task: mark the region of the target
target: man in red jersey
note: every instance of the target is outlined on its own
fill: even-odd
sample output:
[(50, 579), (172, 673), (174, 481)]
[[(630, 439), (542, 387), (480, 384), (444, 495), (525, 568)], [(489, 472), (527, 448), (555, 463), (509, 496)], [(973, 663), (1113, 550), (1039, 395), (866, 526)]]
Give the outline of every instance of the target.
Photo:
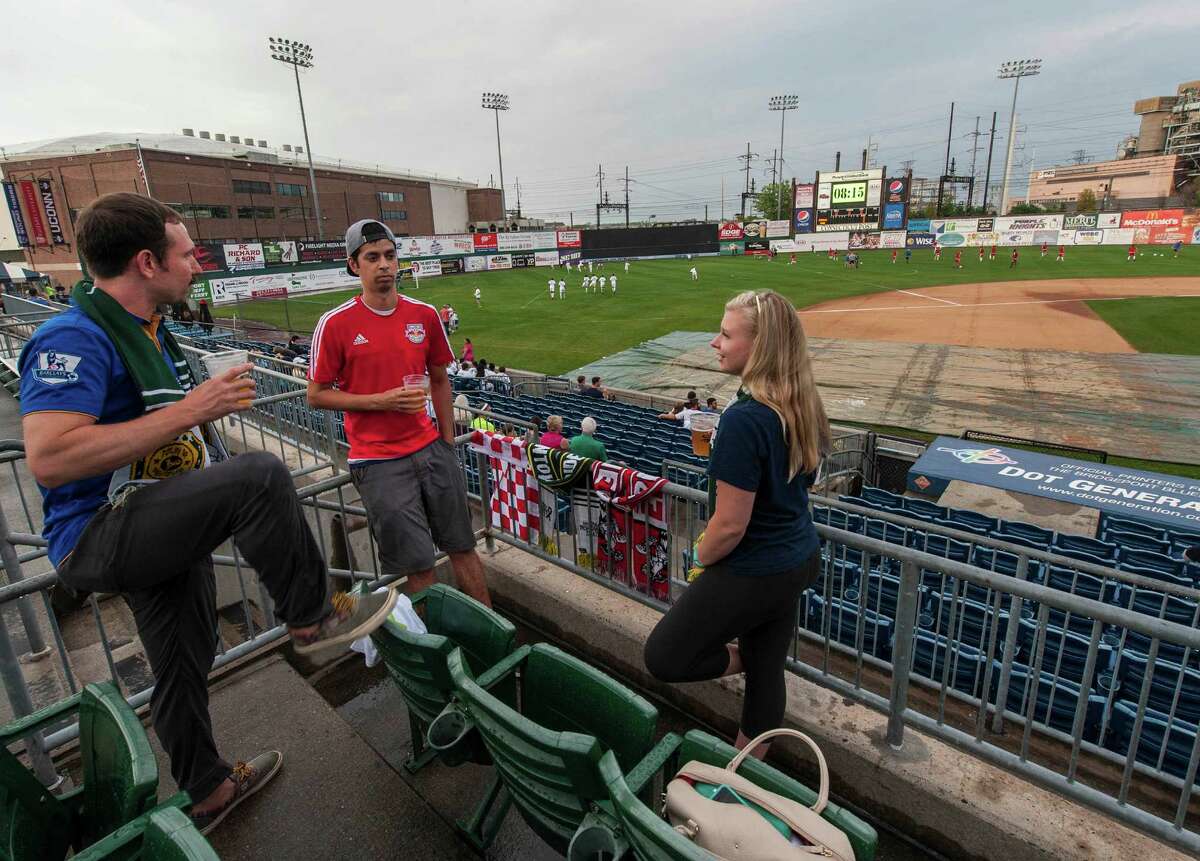
[[(436, 308), (398, 294), (395, 285), (397, 267), (394, 235), (386, 225), (369, 219), (354, 223), (346, 233), (347, 270), (360, 278), (362, 293), (320, 317), (311, 347), (308, 399), (313, 407), (344, 411), (351, 475), (366, 510), (385, 576), (407, 576), (405, 591), (410, 595), (432, 585), (435, 545), (449, 554), (459, 589), (491, 606), (468, 510), (464, 477), (455, 456), (451, 385), (445, 368), (454, 358)], [(435, 428), (426, 411), (426, 389), (404, 378), (426, 375), (437, 424)]]

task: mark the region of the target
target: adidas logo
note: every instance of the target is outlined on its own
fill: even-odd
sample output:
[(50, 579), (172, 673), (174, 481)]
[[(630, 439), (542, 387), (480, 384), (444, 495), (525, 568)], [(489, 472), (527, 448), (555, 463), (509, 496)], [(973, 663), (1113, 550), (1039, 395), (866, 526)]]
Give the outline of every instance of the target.
[(356, 336), (352, 343), (354, 345), (362, 345), (368, 343), (368, 339), (360, 333), (356, 335)]

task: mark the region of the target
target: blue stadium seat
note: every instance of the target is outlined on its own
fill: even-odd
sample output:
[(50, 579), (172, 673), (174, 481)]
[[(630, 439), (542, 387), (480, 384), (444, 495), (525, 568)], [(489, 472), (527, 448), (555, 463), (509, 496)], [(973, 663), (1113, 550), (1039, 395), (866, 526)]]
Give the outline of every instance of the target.
[[(869, 610), (859, 611), (857, 605), (848, 601), (832, 598), (827, 601), (819, 595), (810, 595), (808, 603), (807, 628), (851, 648), (856, 648), (861, 625), (863, 652), (885, 660), (891, 660), (894, 634), (894, 621)], [(828, 632), (824, 629), (827, 622)]]
[(863, 487), (860, 493), (861, 497), (875, 504), (880, 504), (902, 509), (903, 497), (889, 492), (880, 488), (872, 487)]
[(1046, 568), (1046, 575), (1044, 579), (1044, 585), (1059, 590), (1101, 601), (1116, 588), (1115, 582), (1109, 581), (1069, 568), (1053, 564), (1049, 564)]
[(910, 530), (898, 524), (874, 518), (864, 518), (864, 533), (869, 537), (903, 546), (906, 544)]
[(1119, 559), (1119, 567), (1124, 571), (1128, 565), (1157, 570), (1175, 576), (1183, 576), (1183, 564), (1181, 560), (1174, 559), (1167, 555), (1162, 553), (1145, 550), (1121, 548)]
[(1045, 552), (1050, 549), (1047, 543), (1034, 538), (1019, 534), (1011, 534), (994, 531), (987, 536), (997, 540)]
[[(1081, 696), (1085, 696), (1079, 684), (1043, 672), (1038, 675), (1033, 720), (1068, 734), (1073, 731), (1076, 710)], [(1009, 688), (1004, 708), (1023, 717), (1027, 714), (1030, 696), (1034, 688), (1032, 670), (1023, 664), (1014, 661), (1011, 665)], [(1106, 698), (1092, 693), (1090, 689), (1086, 693), (1087, 700), (1082, 735), (1084, 740), (1098, 743), (1106, 705)], [(990, 698), (995, 703), (998, 696), (1002, 667), (1001, 660), (993, 660)]]
[[(895, 619), (900, 586), (899, 578), (891, 574), (872, 570), (867, 577), (865, 608), (873, 611), (886, 618)], [(860, 599), (859, 587), (855, 585), (844, 592), (844, 601), (857, 605)], [(919, 587), (918, 603), (924, 603), (924, 587)]]
[(993, 529), (973, 522), (968, 522), (963, 520), (941, 519), (935, 519), (932, 522), (945, 528), (972, 533), (982, 536), (988, 536)]
[(1070, 551), (1081, 552), (1102, 560), (1116, 561), (1117, 555), (1117, 545), (1089, 537), (1061, 533), (1057, 533), (1052, 546), (1056, 550), (1060, 552)]
[(912, 670), (914, 675), (920, 676), (940, 685), (946, 660), (949, 653), (949, 674), (947, 682), (949, 687), (972, 696), (978, 695), (983, 680), (986, 663), (984, 656), (980, 651), (969, 646), (954, 643), (943, 636), (919, 628), (915, 633)]
[[(970, 563), (978, 567), (1012, 576), (1016, 575), (1020, 558), (1016, 554), (1001, 550), (986, 547), (976, 546), (971, 550)], [(1034, 580), (1032, 562), (1027, 568), (1027, 579)]]
[(1194, 584), (1193, 578), (1184, 574), (1173, 574), (1156, 567), (1148, 567), (1127, 563), (1122, 563), (1118, 566), (1121, 571), (1180, 586), (1191, 588)]
[(1161, 540), (1135, 532), (1125, 532), (1114, 529), (1107, 529), (1103, 536), (1104, 540), (1119, 545), (1119, 555), (1130, 549), (1146, 550), (1165, 555), (1169, 554), (1171, 549), (1171, 543), (1165, 540)]
[(1003, 642), (1004, 633), (1007, 628), (1009, 613), (1002, 611), (997, 615), (989, 605), (969, 599), (958, 597), (952, 598), (947, 594), (930, 592), (925, 612), (918, 620), (921, 628), (949, 637), (953, 641), (986, 651), (993, 623), (997, 623), (997, 643)]
[(916, 532), (910, 542), (910, 546), (927, 553), (960, 562), (967, 562), (970, 556), (972, 545), (958, 540), (937, 534), (922, 533)]
[[(1155, 661), (1149, 691), (1148, 706), (1166, 714), (1174, 713), (1175, 717), (1193, 724), (1200, 722), (1200, 670), (1184, 667), (1159, 657)], [(1148, 656), (1127, 650), (1120, 655), (1114, 676), (1121, 682), (1121, 695), (1132, 700), (1140, 700), (1142, 686), (1147, 674)]]
[[(1087, 654), (1090, 646), (1090, 638), (1048, 624), (1045, 633), (1045, 644), (1039, 669), (1069, 680), (1092, 686), (1096, 679), (1083, 679)], [(1022, 619), (1019, 623), (1018, 641), (1022, 662), (1032, 667), (1036, 664), (1036, 641), (1038, 626), (1034, 619)], [(1102, 641), (1098, 643), (1094, 676), (1112, 668), (1114, 651), (1112, 645)]]
[(925, 520), (946, 519), (949, 512), (947, 508), (935, 504), (921, 499), (906, 496), (902, 501), (902, 508), (912, 516)]
[(1019, 537), (1035, 543), (1028, 545), (1044, 549), (1052, 544), (1055, 532), (1037, 526), (1019, 521), (1001, 520), (998, 532), (1005, 540), (1011, 540), (1011, 537)]
[(1114, 529), (1125, 532), (1132, 532), (1160, 540), (1166, 537), (1164, 529), (1140, 521), (1109, 515), (1104, 515), (1100, 527), (1102, 532), (1110, 529)]
[(997, 530), (999, 523), (998, 519), (965, 509), (951, 509), (948, 518), (952, 523), (968, 527), (970, 531), (986, 534)]
[[(1170, 718), (1167, 714), (1148, 708), (1144, 713), (1135, 756), (1135, 760), (1157, 770), (1160, 756), (1162, 757), (1162, 771), (1185, 779), (1197, 735), (1197, 724)], [(1114, 701), (1103, 746), (1123, 756), (1128, 756), (1138, 712), (1136, 702), (1123, 700)]]

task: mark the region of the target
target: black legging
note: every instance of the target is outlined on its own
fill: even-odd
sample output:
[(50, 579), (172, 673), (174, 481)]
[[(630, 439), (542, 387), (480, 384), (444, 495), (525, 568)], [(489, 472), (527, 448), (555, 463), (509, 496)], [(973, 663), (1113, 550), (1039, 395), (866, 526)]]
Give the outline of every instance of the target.
[(729, 656), (726, 644), (737, 638), (746, 679), (740, 730), (750, 738), (781, 725), (786, 703), (784, 664), (795, 630), (799, 595), (815, 581), (819, 572), (820, 553), (816, 553), (795, 569), (769, 576), (750, 576), (731, 573), (718, 563), (707, 568), (683, 593), (650, 634), (643, 654), (648, 671), (661, 681), (672, 683), (701, 681), (721, 677), (729, 666)]

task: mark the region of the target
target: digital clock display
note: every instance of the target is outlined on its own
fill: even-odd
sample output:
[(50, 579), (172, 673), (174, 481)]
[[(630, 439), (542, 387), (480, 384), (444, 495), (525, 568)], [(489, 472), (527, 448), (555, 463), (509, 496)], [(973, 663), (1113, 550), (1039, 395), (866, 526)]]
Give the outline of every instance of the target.
[(850, 182), (833, 184), (831, 188), (831, 204), (832, 208), (862, 207), (867, 201), (868, 182), (863, 182)]

